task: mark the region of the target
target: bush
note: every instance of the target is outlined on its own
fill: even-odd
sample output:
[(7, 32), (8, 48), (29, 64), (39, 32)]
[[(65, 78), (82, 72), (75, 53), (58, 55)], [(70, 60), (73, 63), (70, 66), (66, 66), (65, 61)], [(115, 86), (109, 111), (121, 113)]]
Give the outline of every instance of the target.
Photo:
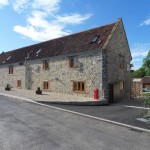
[(42, 94), (42, 91), (39, 86), (36, 91), (36, 94)]
[(11, 88), (10, 84), (6, 84), (8, 85), (5, 87), (5, 90), (10, 91), (12, 87)]
[[(148, 119), (150, 123), (150, 120), (150, 93), (148, 92), (149, 93), (144, 93), (144, 105), (149, 108), (147, 112), (144, 116), (144, 117)], [(149, 128), (150, 126), (150, 125), (149, 123)]]

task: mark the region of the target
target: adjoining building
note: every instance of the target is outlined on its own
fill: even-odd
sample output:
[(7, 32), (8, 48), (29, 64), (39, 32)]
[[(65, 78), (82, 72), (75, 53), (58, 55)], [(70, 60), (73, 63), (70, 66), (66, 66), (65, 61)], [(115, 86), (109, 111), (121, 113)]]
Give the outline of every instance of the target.
[(144, 77), (143, 78), (143, 88), (150, 88), (150, 76), (146, 76)]
[(50, 92), (55, 92), (73, 94), (82, 95), (88, 97), (93, 97), (93, 89), (97, 87), (99, 95), (99, 100), (105, 100), (110, 102), (114, 102), (120, 99), (130, 97), (130, 67), (131, 55), (126, 35), (123, 24), (122, 19), (118, 19), (115, 23), (110, 24), (85, 31), (67, 36), (43, 42), (33, 45), (21, 48), (12, 51), (0, 53), (0, 86), (4, 87), (8, 84), (15, 88), (30, 89), (36, 90), (38, 86), (45, 91)]

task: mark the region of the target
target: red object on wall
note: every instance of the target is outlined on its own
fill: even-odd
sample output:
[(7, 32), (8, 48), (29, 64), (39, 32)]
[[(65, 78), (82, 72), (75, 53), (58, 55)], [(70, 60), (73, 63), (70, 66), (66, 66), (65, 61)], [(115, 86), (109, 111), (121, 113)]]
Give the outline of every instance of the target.
[(94, 90), (94, 99), (99, 99), (99, 91), (96, 87)]

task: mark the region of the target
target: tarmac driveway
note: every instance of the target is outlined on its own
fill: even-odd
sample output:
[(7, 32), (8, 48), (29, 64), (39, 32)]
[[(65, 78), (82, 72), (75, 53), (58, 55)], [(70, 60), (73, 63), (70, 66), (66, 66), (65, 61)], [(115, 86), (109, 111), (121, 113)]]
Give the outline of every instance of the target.
[(119, 104), (115, 105), (99, 106), (80, 106), (66, 105), (50, 104), (45, 102), (41, 102), (52, 106), (53, 106), (69, 110), (81, 113), (92, 116), (101, 118), (106, 119), (113, 121), (134, 126), (139, 127), (146, 129), (147, 129), (147, 124), (144, 122), (139, 121), (135, 118), (141, 118), (143, 113), (147, 111), (146, 109), (142, 109), (137, 107), (132, 107)]

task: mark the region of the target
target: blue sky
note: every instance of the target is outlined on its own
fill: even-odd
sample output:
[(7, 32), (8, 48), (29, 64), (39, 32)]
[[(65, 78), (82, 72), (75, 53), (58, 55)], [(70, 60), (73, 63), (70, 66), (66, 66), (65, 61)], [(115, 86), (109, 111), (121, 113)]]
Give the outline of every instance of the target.
[(127, 36), (133, 59), (131, 63), (135, 64), (134, 65), (134, 69), (138, 69), (142, 64), (143, 59), (147, 54), (150, 49), (150, 0), (0, 0), (0, 52), (4, 51), (8, 51), (36, 43), (47, 40), (67, 35), (110, 23), (117, 21), (118, 18), (122, 18), (123, 20)]

